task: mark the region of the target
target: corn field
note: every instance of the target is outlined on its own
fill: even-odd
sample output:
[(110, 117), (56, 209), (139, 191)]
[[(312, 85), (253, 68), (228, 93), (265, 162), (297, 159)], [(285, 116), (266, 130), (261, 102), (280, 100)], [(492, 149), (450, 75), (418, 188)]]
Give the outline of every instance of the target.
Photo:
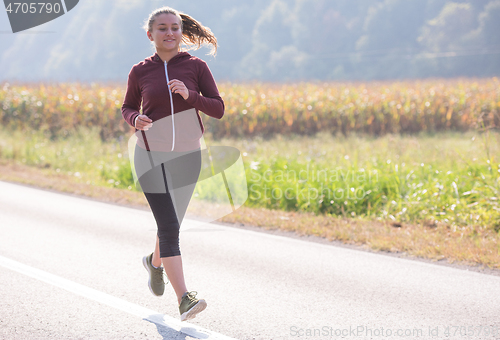
[[(462, 131), (477, 129), (496, 128), (500, 126), (500, 82), (498, 78), (482, 79), (440, 79), (396, 82), (344, 83), (336, 82), (306, 82), (286, 84), (260, 83), (219, 83), (219, 90), (225, 102), (225, 116), (219, 121), (202, 114), (205, 126), (215, 139), (227, 137), (249, 137), (258, 135), (268, 137), (277, 134), (289, 134), (310, 135), (322, 131), (347, 135), (354, 133), (378, 136), (390, 133), (412, 134), (421, 132)], [(6, 82), (0, 84), (0, 120), (3, 126), (9, 129), (25, 131), (34, 130), (42, 131), (51, 137), (65, 136), (77, 127), (97, 127), (103, 140), (131, 134), (133, 130), (122, 118), (121, 109), (126, 88), (126, 84), (87, 84), (71, 83), (49, 84), (38, 83), (28, 84), (10, 84)]]

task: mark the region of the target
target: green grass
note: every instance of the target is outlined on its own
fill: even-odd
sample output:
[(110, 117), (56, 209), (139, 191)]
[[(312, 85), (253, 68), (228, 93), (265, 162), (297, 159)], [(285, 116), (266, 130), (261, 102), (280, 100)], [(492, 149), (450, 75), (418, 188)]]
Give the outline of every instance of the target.
[[(231, 145), (242, 151), (246, 171), (249, 197), (246, 206), (261, 207), (289, 211), (305, 211), (319, 214), (426, 224), (431, 226), (437, 222), (447, 223), (454, 231), (467, 229), (471, 234), (486, 229), (500, 231), (500, 170), (496, 155), (500, 154), (500, 134), (491, 132), (483, 133), (469, 132), (465, 134), (449, 133), (413, 136), (388, 135), (378, 138), (358, 136), (336, 137), (324, 132), (313, 137), (278, 135), (269, 141), (259, 138), (211, 141), (207, 132), (205, 139), (208, 145)], [(64, 138), (52, 140), (37, 132), (0, 131), (0, 157), (30, 165), (70, 174), (89, 184), (135, 190), (127, 150), (127, 138), (116, 139), (112, 142), (103, 143), (97, 130), (78, 130)], [(202, 198), (214, 197), (213, 183), (199, 184), (195, 194)]]
[(19, 162), (26, 165), (52, 169), (56, 172), (62, 172), (74, 176), (80, 180), (89, 184), (103, 186), (133, 189), (133, 178), (127, 153), (127, 141), (124, 137), (111, 142), (102, 142), (97, 130), (80, 129), (64, 137), (53, 139), (47, 138), (44, 134), (34, 131), (10, 131), (0, 130), (0, 158)]
[(247, 153), (250, 199), (248, 205), (287, 210), (299, 210), (350, 217), (376, 218), (405, 222), (424, 222), (432, 224), (439, 220), (455, 228), (469, 228), (475, 230), (492, 227), (496, 232), (500, 227), (500, 212), (498, 201), (500, 190), (500, 173), (498, 161), (494, 156), (500, 154), (499, 134), (447, 134), (430, 136), (407, 137), (396, 135), (388, 135), (380, 138), (348, 137), (334, 137), (329, 134), (318, 135), (314, 138), (300, 137), (285, 139), (279, 136), (269, 142), (258, 139), (251, 141), (220, 141), (234, 146)]

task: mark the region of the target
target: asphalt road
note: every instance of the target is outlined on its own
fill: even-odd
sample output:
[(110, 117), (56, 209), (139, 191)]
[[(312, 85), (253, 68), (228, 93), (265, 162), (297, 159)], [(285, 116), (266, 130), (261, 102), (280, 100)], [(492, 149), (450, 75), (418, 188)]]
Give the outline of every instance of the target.
[(311, 242), (215, 224), (205, 224), (192, 220), (184, 220), (181, 235), (181, 247), (188, 290), (196, 290), (208, 303), (207, 309), (188, 323), (180, 323), (175, 295), (169, 285), (163, 298), (152, 296), (147, 286), (147, 274), (141, 263), (142, 257), (152, 251), (156, 229), (152, 214), (147, 211), (108, 204), (0, 181), (0, 339), (332, 339), (500, 339), (500, 277), (417, 261)]

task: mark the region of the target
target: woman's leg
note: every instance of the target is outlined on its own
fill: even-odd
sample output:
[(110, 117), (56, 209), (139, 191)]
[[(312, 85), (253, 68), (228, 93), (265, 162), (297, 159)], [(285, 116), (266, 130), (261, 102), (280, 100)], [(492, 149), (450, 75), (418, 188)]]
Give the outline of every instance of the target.
[[(179, 291), (185, 289), (184, 279), (182, 269), (179, 272), (179, 265), (171, 264), (167, 260), (163, 268), (161, 268), (162, 262), (160, 248), (163, 248), (163, 256), (175, 257), (180, 255), (179, 244), (179, 225), (165, 176), (165, 171), (164, 166), (161, 162), (161, 159), (168, 160), (170, 155), (164, 155), (161, 153), (151, 153), (136, 146), (134, 164), (141, 188), (148, 202), (157, 224), (158, 230), (155, 239), (155, 249), (149, 261), (154, 268), (148, 267), (148, 256), (143, 262), (150, 275), (150, 278), (148, 283), (153, 294), (159, 296), (163, 295), (164, 286), (163, 271), (164, 270), (172, 284), (177, 296)], [(162, 241), (162, 247), (160, 247), (160, 237)], [(179, 295), (182, 297), (184, 291)], [(160, 268), (161, 272), (155, 268)]]
[[(179, 229), (194, 191), (201, 167), (201, 151), (180, 156), (162, 164), (146, 174), (140, 180), (142, 186), (144, 182), (145, 195), (148, 201), (158, 226), (158, 231), (155, 244), (155, 250), (152, 257), (152, 263), (156, 268), (162, 264), (180, 303), (182, 297), (187, 291), (184, 278), (179, 246)], [(159, 187), (163, 187), (162, 192), (159, 192)]]
[(178, 303), (180, 304), (182, 296), (187, 290), (185, 283), (183, 272), (182, 261), (181, 256), (175, 256), (160, 258), (159, 239), (157, 235), (155, 250), (153, 254), (153, 258), (152, 263), (155, 267), (159, 267), (163, 263), (164, 269), (175, 292), (178, 299)]
[(156, 242), (155, 249), (153, 253), (152, 260), (152, 264), (156, 267), (160, 267), (162, 264), (161, 257), (160, 259), (159, 244), (159, 239), (157, 234), (156, 236)]
[[(180, 255), (179, 242), (179, 230), (197, 181), (201, 168), (201, 150), (196, 151), (188, 157), (184, 154), (179, 155), (171, 154), (165, 156), (172, 157), (160, 165), (147, 169), (149, 159), (145, 151), (136, 149), (136, 166), (146, 166), (146, 172), (142, 171), (139, 181), (150, 206), (158, 226), (158, 231), (153, 254), (151, 262), (153, 266), (158, 267), (163, 263), (164, 270), (170, 281), (180, 303), (183, 296), (187, 291), (183, 273), (182, 259)], [(172, 182), (168, 186), (167, 173)]]
[[(168, 189), (174, 204), (175, 213), (180, 227), (183, 220), (198, 179), (201, 168), (201, 150), (185, 154), (165, 163), (164, 172), (165, 183), (167, 183), (167, 171), (170, 176), (173, 188)], [(181, 255), (165, 257), (161, 256), (160, 247), (160, 243), (157, 242), (159, 253), (166, 273), (178, 298), (179, 305), (183, 295), (188, 291), (185, 283), (183, 271), (182, 259)]]
[(166, 273), (173, 288), (176, 294), (179, 305), (181, 302), (182, 297), (187, 290), (185, 283), (183, 271), (182, 259), (180, 254), (179, 256), (167, 257), (162, 258), (162, 262)]

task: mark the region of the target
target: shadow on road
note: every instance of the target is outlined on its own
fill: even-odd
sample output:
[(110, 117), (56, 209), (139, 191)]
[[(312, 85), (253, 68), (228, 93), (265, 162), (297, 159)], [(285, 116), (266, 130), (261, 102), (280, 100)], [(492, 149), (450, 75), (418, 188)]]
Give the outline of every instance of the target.
[(180, 340), (203, 339), (207, 339), (211, 336), (209, 334), (202, 332), (193, 327), (180, 327), (180, 331), (179, 329), (170, 327), (166, 325), (162, 314), (157, 314), (153, 315), (150, 315), (143, 320), (153, 323), (157, 327), (158, 333), (162, 336), (164, 340)]

